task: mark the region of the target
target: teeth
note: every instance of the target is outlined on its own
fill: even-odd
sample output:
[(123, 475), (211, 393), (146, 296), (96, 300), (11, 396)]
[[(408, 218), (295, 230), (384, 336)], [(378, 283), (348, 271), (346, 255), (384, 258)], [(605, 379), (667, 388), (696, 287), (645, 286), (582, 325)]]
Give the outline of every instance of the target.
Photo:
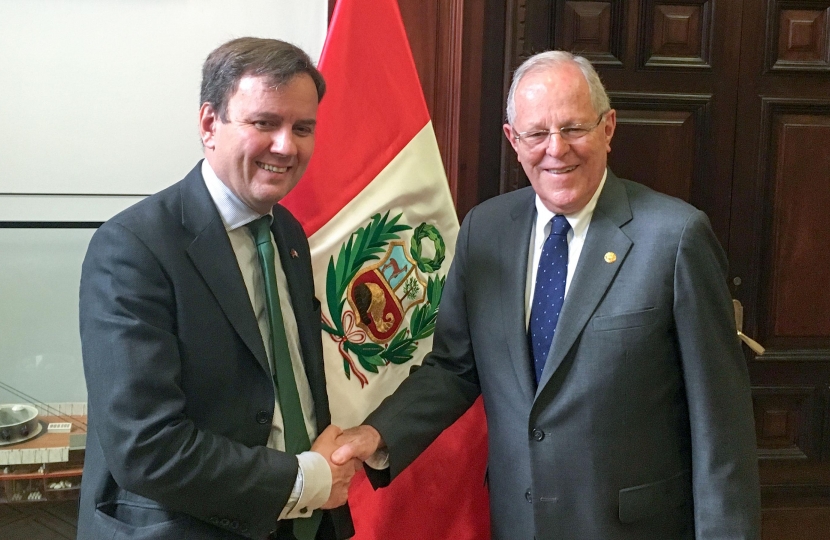
[(289, 167), (278, 167), (263, 163), (257, 162), (257, 166), (267, 171), (275, 173), (283, 173), (287, 171)]
[(567, 167), (562, 169), (548, 169), (549, 172), (553, 174), (562, 174), (570, 172), (576, 169), (576, 165), (571, 167)]

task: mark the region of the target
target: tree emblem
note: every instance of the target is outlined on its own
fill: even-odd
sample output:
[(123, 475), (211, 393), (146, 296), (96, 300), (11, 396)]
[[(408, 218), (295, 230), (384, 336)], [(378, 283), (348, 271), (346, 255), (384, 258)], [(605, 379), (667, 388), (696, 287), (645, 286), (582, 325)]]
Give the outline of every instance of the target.
[[(403, 364), (412, 360), (419, 341), (433, 335), (445, 278), (434, 275), (444, 262), (446, 248), (439, 231), (432, 225), (424, 223), (415, 228), (408, 251), (400, 233), (411, 230), (410, 226), (398, 223), (402, 213), (390, 219), (388, 212), (382, 216), (376, 213), (367, 225), (356, 230), (341, 247), (336, 259), (331, 257), (327, 268), (326, 287), (327, 306), (333, 321), (323, 318), (323, 328), (338, 345), (346, 377), (356, 376), (362, 387), (368, 384), (368, 376), (357, 367), (373, 373), (390, 364)], [(435, 256), (430, 260), (422, 256), (422, 242), (426, 238), (433, 243)], [(405, 325), (407, 314), (411, 311), (409, 324)]]

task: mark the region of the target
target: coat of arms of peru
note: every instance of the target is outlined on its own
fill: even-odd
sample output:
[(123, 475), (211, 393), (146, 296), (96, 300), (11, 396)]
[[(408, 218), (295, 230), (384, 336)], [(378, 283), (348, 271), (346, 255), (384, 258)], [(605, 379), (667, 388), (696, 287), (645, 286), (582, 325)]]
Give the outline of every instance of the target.
[[(432, 335), (446, 278), (436, 275), (445, 258), (446, 247), (440, 232), (432, 224), (422, 223), (413, 230), (408, 246), (401, 233), (412, 230), (409, 225), (399, 223), (402, 213), (390, 218), (388, 211), (385, 215), (375, 214), (367, 225), (352, 233), (347, 242), (341, 245), (337, 258), (331, 257), (327, 268), (326, 285), (327, 306), (332, 320), (323, 319), (323, 328), (338, 345), (346, 377), (356, 376), (363, 388), (369, 381), (365, 372), (377, 373), (390, 364), (403, 364), (412, 360), (419, 341)], [(425, 242), (432, 242), (433, 258), (422, 255)], [(405, 319), (411, 310), (409, 324)]]

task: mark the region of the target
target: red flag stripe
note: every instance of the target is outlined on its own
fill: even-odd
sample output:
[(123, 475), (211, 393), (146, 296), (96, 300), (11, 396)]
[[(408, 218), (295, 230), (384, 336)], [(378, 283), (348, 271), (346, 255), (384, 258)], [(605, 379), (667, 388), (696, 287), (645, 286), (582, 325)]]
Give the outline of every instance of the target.
[(462, 417), (446, 430), (406, 469), (399, 475), (389, 487), (375, 491), (362, 471), (355, 476), (349, 491), (349, 501), (352, 511), (356, 533), (352, 540), (482, 540), (490, 538), (489, 492), (484, 480), (487, 463), (487, 431), (483, 402), (481, 397)]
[[(327, 36), (318, 67), (326, 78), (327, 91), (318, 111), (317, 146), (303, 179), (282, 202), (303, 224), (306, 234), (311, 236), (369, 184), (429, 121), (429, 116), (396, 2), (337, 2), (331, 24), (339, 30)], [(337, 124), (326, 121), (337, 117)], [(332, 170), (338, 176), (332, 179)]]

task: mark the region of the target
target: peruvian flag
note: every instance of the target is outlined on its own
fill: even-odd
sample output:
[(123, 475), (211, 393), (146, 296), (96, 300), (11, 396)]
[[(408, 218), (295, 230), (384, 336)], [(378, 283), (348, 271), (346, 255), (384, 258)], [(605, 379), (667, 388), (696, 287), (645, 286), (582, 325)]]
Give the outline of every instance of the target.
[[(435, 137), (396, 1), (392, 0), (338, 0), (318, 67), (327, 80), (327, 91), (318, 111), (315, 152), (304, 178), (282, 202), (303, 224), (311, 246), (317, 295), (322, 303), (324, 353), (333, 424), (345, 428), (357, 425), (392, 392), (431, 349), (436, 317), (459, 226)], [(486, 428), (481, 400), (388, 487), (374, 492), (362, 471), (353, 482), (349, 497), (358, 540), (476, 540), (489, 538), (488, 495), (483, 481), (486, 464)]]

